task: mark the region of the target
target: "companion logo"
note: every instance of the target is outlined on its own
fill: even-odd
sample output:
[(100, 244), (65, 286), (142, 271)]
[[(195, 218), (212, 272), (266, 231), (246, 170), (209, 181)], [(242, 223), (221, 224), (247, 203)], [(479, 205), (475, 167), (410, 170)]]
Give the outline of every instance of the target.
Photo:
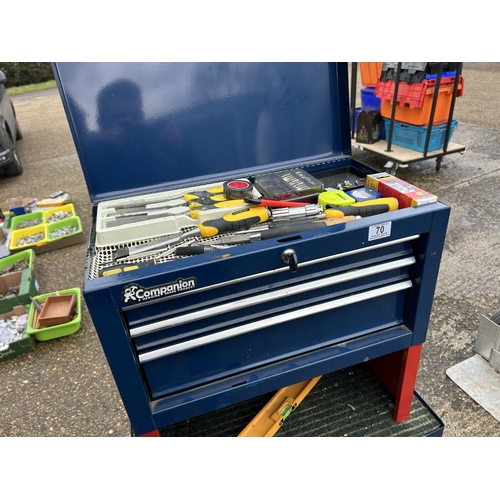
[(135, 301), (136, 302), (140, 302), (152, 299), (162, 298), (163, 297), (181, 292), (193, 289), (196, 287), (196, 282), (195, 278), (184, 279), (180, 278), (175, 282), (149, 288), (145, 288), (136, 284), (132, 284), (126, 287), (122, 291), (122, 300), (126, 303)]

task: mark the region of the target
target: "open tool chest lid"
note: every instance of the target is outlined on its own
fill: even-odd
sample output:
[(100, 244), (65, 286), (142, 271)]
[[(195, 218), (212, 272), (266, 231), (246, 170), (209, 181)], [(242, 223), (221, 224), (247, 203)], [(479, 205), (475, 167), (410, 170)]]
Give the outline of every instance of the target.
[(321, 163), (327, 159), (350, 155), (351, 149), (349, 128), (348, 79), (348, 63), (52, 63), (55, 76), (91, 198), (94, 203), (114, 199), (238, 177), (248, 177), (262, 171)]

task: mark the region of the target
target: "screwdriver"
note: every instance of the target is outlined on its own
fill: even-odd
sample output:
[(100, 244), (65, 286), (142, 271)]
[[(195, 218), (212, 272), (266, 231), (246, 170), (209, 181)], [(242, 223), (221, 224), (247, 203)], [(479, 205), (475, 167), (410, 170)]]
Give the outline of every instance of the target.
[(269, 219), (269, 211), (264, 207), (252, 207), (250, 208), (244, 208), (230, 213), (218, 218), (205, 221), (199, 224), (198, 227), (187, 232), (172, 236), (134, 247), (128, 247), (118, 248), (113, 259), (118, 260), (123, 259), (143, 252), (177, 243), (189, 237), (201, 236), (206, 238), (214, 236), (221, 233), (242, 230)]
[(304, 222), (291, 224), (285, 223), (279, 224), (272, 228), (257, 232), (229, 235), (231, 236), (223, 236), (217, 239), (217, 244), (240, 244), (263, 240), (292, 234), (300, 232), (334, 225), (343, 224), (350, 221), (356, 220), (359, 217), (353, 216), (347, 216), (339, 218), (322, 220), (316, 220), (309, 222)]
[(388, 212), (396, 210), (399, 208), (399, 204), (396, 198), (390, 197), (385, 198), (379, 198), (362, 202), (355, 203), (347, 206), (338, 206), (326, 205), (325, 213), (326, 219), (351, 215), (364, 217)]
[(199, 233), (202, 237), (211, 237), (221, 233), (236, 231), (244, 229), (262, 222), (267, 221), (270, 217), (269, 213), (266, 207), (256, 207), (244, 208), (227, 214), (219, 218), (205, 221), (198, 225)]
[(198, 255), (211, 252), (225, 247), (226, 246), (214, 245), (192, 245), (190, 246), (180, 246), (176, 248), (174, 254), (177, 256), (189, 256)]

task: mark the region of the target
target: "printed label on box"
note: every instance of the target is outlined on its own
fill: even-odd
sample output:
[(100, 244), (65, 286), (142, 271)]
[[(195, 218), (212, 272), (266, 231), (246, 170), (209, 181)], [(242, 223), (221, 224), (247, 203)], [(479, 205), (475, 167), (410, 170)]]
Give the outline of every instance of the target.
[(398, 200), (399, 208), (405, 208), (437, 202), (438, 198), (434, 195), (394, 176), (384, 173), (368, 175), (366, 179), (366, 187), (374, 189), (380, 193), (385, 197), (394, 197)]

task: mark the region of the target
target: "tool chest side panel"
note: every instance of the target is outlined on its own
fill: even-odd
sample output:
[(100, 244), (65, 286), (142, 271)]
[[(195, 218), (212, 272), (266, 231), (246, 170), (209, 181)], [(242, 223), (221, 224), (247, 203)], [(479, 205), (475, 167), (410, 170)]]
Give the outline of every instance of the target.
[(433, 213), (433, 217), (431, 230), (416, 244), (415, 251), (417, 262), (413, 269), (415, 286), (410, 292), (409, 290), (406, 312), (407, 324), (414, 333), (415, 344), (423, 343), (426, 337), (441, 260), (450, 213), (450, 208), (440, 204), (440, 208)]
[(92, 200), (96, 202), (193, 183), (224, 176), (239, 176), (296, 162), (305, 162), (339, 155), (342, 149), (337, 66), (348, 65), (341, 63), (53, 63), (54, 71)]
[(139, 365), (128, 338), (124, 334), (125, 328), (120, 310), (115, 307), (109, 294), (109, 290), (103, 289), (88, 293), (85, 299), (95, 327), (99, 335), (99, 339), (110, 367), (125, 408), (132, 423), (141, 423), (146, 429), (144, 433), (154, 428), (152, 417), (150, 402)]

